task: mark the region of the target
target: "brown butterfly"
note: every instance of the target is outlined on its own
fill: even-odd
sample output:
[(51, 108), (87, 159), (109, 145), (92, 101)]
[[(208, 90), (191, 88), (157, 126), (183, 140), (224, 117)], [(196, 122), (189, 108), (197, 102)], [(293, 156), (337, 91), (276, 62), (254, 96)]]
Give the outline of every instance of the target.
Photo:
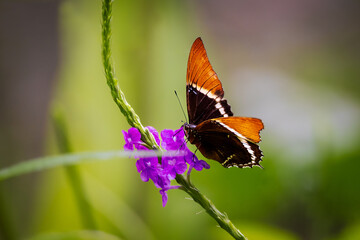
[(201, 38), (197, 38), (193, 44), (189, 56), (187, 70), (186, 89), (187, 107), (189, 122), (183, 125), (188, 139), (191, 144), (195, 144), (202, 154), (206, 157), (217, 161), (225, 167), (251, 167), (256, 164), (261, 167), (259, 163), (262, 157), (262, 152), (257, 144), (261, 141), (259, 133), (264, 127), (262, 121), (256, 118), (242, 117), (234, 117), (229, 105), (224, 97), (224, 92), (221, 83), (211, 65), (209, 61)]

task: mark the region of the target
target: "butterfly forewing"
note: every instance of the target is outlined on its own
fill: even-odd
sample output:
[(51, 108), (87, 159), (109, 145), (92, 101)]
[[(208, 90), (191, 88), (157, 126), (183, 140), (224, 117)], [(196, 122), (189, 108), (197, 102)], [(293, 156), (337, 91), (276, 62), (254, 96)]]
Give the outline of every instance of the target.
[(188, 62), (186, 87), (187, 93), (187, 106), (189, 118), (189, 123), (194, 124), (198, 124), (208, 119), (214, 118), (231, 116), (233, 115), (227, 102), (223, 97), (224, 93), (221, 83), (211, 65), (207, 56), (202, 40), (198, 37), (193, 44), (190, 53)]

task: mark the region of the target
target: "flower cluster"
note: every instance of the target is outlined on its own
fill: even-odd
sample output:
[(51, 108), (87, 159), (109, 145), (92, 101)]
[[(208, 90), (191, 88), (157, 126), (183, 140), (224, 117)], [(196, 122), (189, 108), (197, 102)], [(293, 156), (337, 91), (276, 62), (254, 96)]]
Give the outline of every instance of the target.
[(161, 132), (161, 141), (159, 135), (156, 129), (150, 126), (146, 127), (154, 137), (158, 145), (162, 147), (165, 150), (170, 152), (164, 154), (161, 158), (158, 158), (153, 150), (146, 148), (141, 140), (141, 135), (138, 129), (134, 128), (130, 128), (128, 132), (124, 131), (123, 132), (125, 140), (124, 150), (133, 151), (134, 149), (148, 151), (147, 157), (137, 157), (136, 166), (137, 170), (140, 174), (141, 180), (145, 182), (152, 180), (157, 188), (161, 188), (160, 193), (162, 196), (162, 200), (163, 206), (165, 206), (168, 198), (167, 193), (168, 190), (177, 188), (181, 186), (171, 186), (170, 183), (175, 178), (177, 174), (182, 174), (189, 168), (188, 173), (189, 175), (193, 168), (200, 172), (204, 168), (209, 170), (210, 166), (206, 162), (197, 158), (195, 154), (190, 151), (187, 147), (184, 136), (184, 132), (182, 128), (175, 130), (166, 129)]

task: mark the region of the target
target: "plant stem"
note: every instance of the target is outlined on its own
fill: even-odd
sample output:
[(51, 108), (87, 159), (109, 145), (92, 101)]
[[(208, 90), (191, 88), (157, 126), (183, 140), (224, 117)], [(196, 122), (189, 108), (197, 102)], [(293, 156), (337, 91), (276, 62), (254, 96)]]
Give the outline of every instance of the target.
[(107, 83), (110, 88), (113, 99), (128, 122), (130, 126), (137, 128), (140, 132), (142, 137), (142, 141), (146, 144), (148, 148), (153, 149), (153, 148), (160, 149), (154, 138), (148, 129), (144, 128), (140, 121), (140, 119), (134, 110), (126, 100), (125, 96), (121, 90), (119, 86), (118, 81), (114, 75), (114, 69), (112, 65), (111, 58), (111, 49), (110, 45), (111, 33), (111, 28), (110, 24), (112, 15), (112, 0), (103, 0), (102, 15), (102, 52), (103, 64)]
[(207, 213), (218, 222), (219, 226), (225, 230), (232, 236), (234, 237), (234, 239), (244, 240), (246, 239), (244, 235), (239, 231), (226, 215), (219, 211), (211, 201), (210, 199), (209, 199), (198, 190), (191, 182), (186, 180), (186, 178), (182, 175), (177, 175), (176, 180), (182, 187), (180, 188), (191, 196), (195, 202), (202, 206)]
[[(129, 151), (119, 150), (114, 151), (98, 152), (85, 152), (48, 156), (26, 160), (8, 167), (2, 168), (0, 170), (0, 191), (1, 189), (1, 182), (14, 177), (19, 176), (26, 174), (31, 173), (42, 171), (53, 168), (63, 166), (68, 166), (75, 165), (97, 161), (112, 160), (110, 159), (118, 158), (125, 159), (130, 157), (134, 157), (134, 155), (145, 157), (154, 156), (154, 152), (158, 157), (163, 156), (163, 153), (160, 151), (153, 151), (150, 156), (148, 151), (138, 151), (135, 153), (130, 153)], [(0, 214), (0, 218), (4, 215)], [(176, 152), (171, 153), (176, 155)], [(2, 207), (0, 204), (0, 211)], [(0, 192), (0, 198), (1, 196), (1, 190)], [(0, 202), (1, 204), (1, 197)]]
[[(138, 116), (126, 100), (124, 95), (121, 90), (117, 80), (114, 75), (114, 72), (111, 60), (111, 48), (110, 46), (111, 32), (112, 0), (103, 0), (102, 9), (102, 53), (106, 79), (112, 95), (113, 99), (118, 106), (120, 110), (127, 120), (130, 126), (138, 128), (142, 136), (142, 141), (146, 144), (148, 148), (155, 149), (161, 149), (156, 143), (152, 135), (148, 130), (143, 127)], [(176, 181), (181, 185), (181, 189), (188, 193), (192, 198), (206, 210), (206, 212), (218, 222), (220, 226), (236, 239), (242, 240), (246, 239), (242, 234), (233, 224), (226, 215), (220, 212), (208, 198), (204, 195), (183, 176), (177, 174)]]

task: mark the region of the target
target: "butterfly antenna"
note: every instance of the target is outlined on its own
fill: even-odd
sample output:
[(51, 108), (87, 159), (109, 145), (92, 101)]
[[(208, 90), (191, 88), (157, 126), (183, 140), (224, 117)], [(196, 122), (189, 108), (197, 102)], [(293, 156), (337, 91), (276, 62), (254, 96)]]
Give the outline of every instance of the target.
[(185, 112), (183, 108), (180, 100), (176, 91), (175, 89), (174, 92), (177, 98), (183, 113), (185, 118), (185, 121), (188, 122), (187, 119)]

